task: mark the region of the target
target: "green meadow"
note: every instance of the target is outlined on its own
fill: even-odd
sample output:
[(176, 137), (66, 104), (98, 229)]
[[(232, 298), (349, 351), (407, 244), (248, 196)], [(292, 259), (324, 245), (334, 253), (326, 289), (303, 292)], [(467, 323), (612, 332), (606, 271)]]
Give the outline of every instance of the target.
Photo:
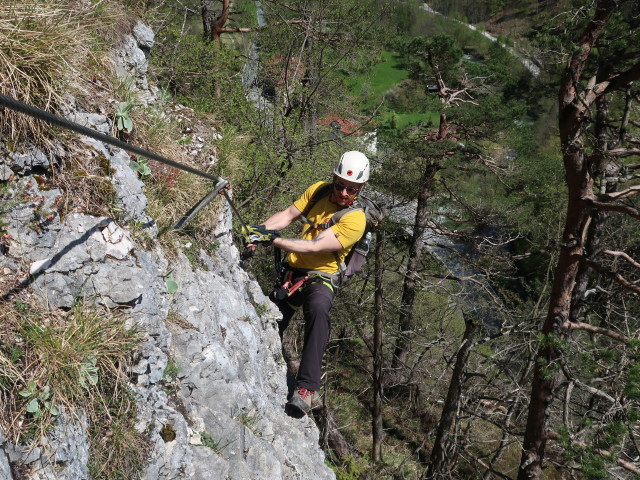
[(400, 128), (422, 122), (426, 123), (430, 121), (437, 125), (438, 112), (419, 112), (395, 111), (389, 106), (389, 102), (382, 103), (386, 95), (410, 76), (410, 72), (402, 67), (402, 57), (394, 52), (386, 50), (381, 53), (381, 61), (365, 74), (351, 76), (349, 80), (353, 94), (363, 100), (360, 106), (362, 114), (370, 114), (382, 104), (383, 108), (379, 112), (382, 123)]

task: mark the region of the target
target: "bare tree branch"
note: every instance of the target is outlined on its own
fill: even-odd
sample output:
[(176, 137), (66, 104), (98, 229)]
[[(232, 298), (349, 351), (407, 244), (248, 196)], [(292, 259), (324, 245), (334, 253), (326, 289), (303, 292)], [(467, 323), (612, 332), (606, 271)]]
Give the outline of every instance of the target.
[(631, 264), (636, 268), (640, 268), (640, 263), (638, 262), (629, 255), (627, 253), (619, 251), (603, 250), (601, 253), (617, 257), (621, 257)]
[(237, 27), (239, 28), (227, 27), (222, 28), (218, 31), (221, 33), (246, 33), (263, 31), (267, 29), (271, 28), (275, 26), (288, 25), (296, 25), (303, 24), (305, 20), (299, 19), (292, 19), (290, 20), (286, 20), (274, 22), (264, 26), (256, 27)]
[(628, 280), (624, 277), (618, 273), (613, 271), (606, 267), (594, 261), (586, 260), (586, 264), (604, 276), (611, 279), (620, 285), (629, 290), (635, 293), (640, 294), (640, 286)]
[(602, 201), (606, 201), (617, 200), (630, 197), (635, 195), (640, 192), (640, 185), (635, 185), (625, 190), (618, 192), (611, 193), (601, 194), (597, 196), (598, 200)]
[(567, 331), (580, 330), (587, 331), (593, 333), (600, 334), (621, 342), (626, 344), (629, 340), (629, 338), (619, 333), (609, 329), (597, 326), (582, 322), (575, 322), (565, 321), (562, 326), (563, 329)]
[(611, 211), (621, 213), (640, 220), (640, 210), (633, 207), (617, 203), (609, 203), (596, 200), (592, 197), (583, 197), (582, 200), (586, 202), (590, 207), (596, 208), (600, 210), (607, 211)]
[(588, 161), (593, 162), (597, 162), (601, 160), (606, 157), (611, 158), (622, 158), (636, 156), (640, 156), (640, 149), (630, 148), (617, 148), (615, 149), (608, 150), (601, 152), (596, 152), (591, 154), (586, 157)]

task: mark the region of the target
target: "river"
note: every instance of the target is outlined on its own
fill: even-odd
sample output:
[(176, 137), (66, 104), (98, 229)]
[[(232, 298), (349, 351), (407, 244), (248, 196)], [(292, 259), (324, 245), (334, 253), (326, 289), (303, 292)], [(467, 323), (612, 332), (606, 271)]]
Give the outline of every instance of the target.
[[(459, 308), (467, 320), (474, 320), (483, 325), (490, 336), (496, 334), (501, 330), (504, 307), (499, 296), (484, 276), (472, 266), (477, 256), (473, 251), (472, 245), (451, 241), (456, 235), (448, 235), (443, 226), (443, 218), (433, 218), (432, 225), (438, 225), (438, 231), (431, 226), (427, 226), (423, 238), (424, 246), (427, 252), (434, 258), (454, 277), (461, 278), (460, 285), (460, 292), (451, 296), (450, 302)], [(392, 221), (402, 225), (407, 234), (412, 235), (417, 206), (417, 201), (402, 201), (368, 190), (366, 194), (376, 201), (385, 204), (387, 217)]]

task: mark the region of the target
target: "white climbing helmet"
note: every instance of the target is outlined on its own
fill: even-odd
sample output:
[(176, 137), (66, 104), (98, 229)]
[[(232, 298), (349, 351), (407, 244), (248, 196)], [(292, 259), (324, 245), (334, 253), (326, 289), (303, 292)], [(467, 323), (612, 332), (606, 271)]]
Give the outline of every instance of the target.
[(342, 155), (334, 171), (334, 174), (341, 178), (357, 183), (363, 183), (368, 182), (370, 170), (369, 160), (364, 154), (358, 151), (348, 151)]

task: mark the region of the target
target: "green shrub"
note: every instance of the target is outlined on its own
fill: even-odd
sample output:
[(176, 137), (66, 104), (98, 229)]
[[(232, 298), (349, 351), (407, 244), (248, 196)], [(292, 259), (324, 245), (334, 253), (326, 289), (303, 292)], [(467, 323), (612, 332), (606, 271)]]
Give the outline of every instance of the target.
[(339, 467), (333, 467), (338, 480), (358, 480), (362, 474), (366, 470), (367, 464), (366, 460), (361, 458), (356, 458), (351, 455), (342, 460), (342, 465)]

